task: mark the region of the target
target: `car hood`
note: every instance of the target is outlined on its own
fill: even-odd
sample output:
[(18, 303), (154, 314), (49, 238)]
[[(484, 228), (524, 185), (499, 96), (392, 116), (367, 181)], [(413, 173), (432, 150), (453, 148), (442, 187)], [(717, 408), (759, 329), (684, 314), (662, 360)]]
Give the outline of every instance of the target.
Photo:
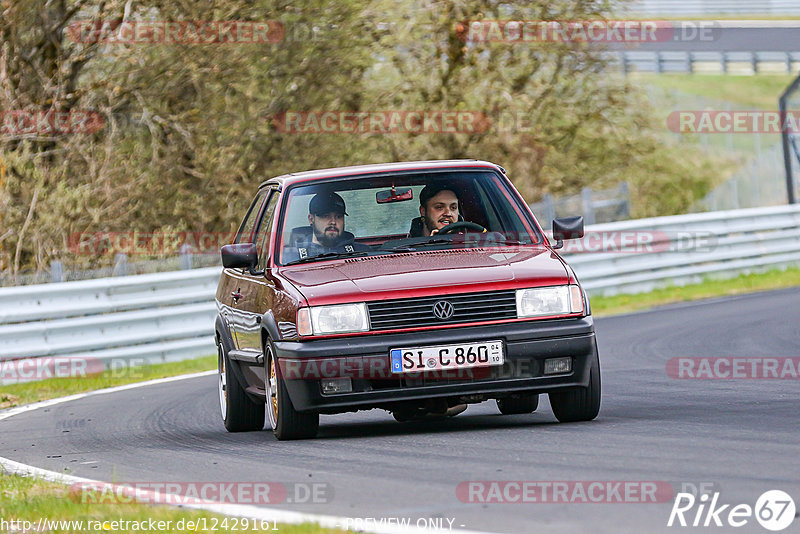
[(567, 270), (558, 256), (545, 247), (511, 247), (484, 249), (455, 249), (396, 254), (337, 260), (282, 268), (279, 273), (293, 284), (305, 297), (311, 305), (425, 296), (477, 291), (496, 290), (564, 284), (569, 280)]

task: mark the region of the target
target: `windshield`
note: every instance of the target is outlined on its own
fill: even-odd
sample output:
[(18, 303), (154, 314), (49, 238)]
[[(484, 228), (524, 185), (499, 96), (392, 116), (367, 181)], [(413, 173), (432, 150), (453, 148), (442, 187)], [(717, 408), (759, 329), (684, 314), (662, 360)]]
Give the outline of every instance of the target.
[(491, 172), (460, 171), (342, 179), (295, 186), (289, 190), (282, 217), (278, 263), (282, 265), (351, 256), (385, 254), (415, 251), (421, 249), (485, 246), (516, 246), (542, 243), (543, 239), (529, 215), (523, 209), (516, 194), (501, 177)]

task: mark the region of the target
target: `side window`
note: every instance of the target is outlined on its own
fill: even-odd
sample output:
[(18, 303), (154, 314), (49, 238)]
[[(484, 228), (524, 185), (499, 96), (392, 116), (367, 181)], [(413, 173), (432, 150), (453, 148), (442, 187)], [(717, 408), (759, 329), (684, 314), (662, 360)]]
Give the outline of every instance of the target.
[(278, 192), (273, 192), (268, 201), (263, 212), (263, 216), (254, 242), (257, 244), (258, 255), (259, 259), (257, 269), (263, 269), (265, 265), (267, 256), (270, 246), (270, 236), (272, 229), (276, 206), (280, 195)]
[(242, 243), (251, 242), (251, 238), (254, 230), (261, 205), (269, 190), (268, 189), (264, 189), (259, 191), (249, 209), (236, 235), (234, 243)]

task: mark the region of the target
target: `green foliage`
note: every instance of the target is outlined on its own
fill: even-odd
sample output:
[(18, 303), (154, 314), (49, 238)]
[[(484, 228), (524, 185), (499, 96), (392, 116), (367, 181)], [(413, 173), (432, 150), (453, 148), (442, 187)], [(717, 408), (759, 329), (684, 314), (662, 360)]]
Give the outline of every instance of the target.
[[(312, 0), (298, 4), (276, 0), (207, 2), (33, 0), (2, 4), (0, 106), (2, 110), (95, 110), (106, 119), (100, 131), (65, 135), (0, 135), (0, 156), (7, 172), (0, 174), (0, 271), (45, 269), (54, 258), (86, 267), (111, 262), (114, 256), (77, 255), (68, 248), (70, 237), (85, 232), (234, 231), (259, 181), (285, 172), (358, 163), (439, 158), (481, 158), (501, 163), (529, 202), (545, 193), (568, 194), (584, 186), (605, 187), (629, 180), (639, 215), (679, 213), (710, 187), (717, 165), (696, 148), (663, 144), (663, 125), (653, 121), (647, 104), (628, 80), (609, 71), (595, 48), (582, 43), (494, 43), (465, 40), (463, 21), (491, 19), (563, 20), (609, 17), (613, 2), (572, 0), (497, 3), (493, 0), (354, 0), (336, 3)], [(281, 42), (244, 44), (132, 44), (81, 42), (64, 29), (75, 22), (120, 20), (192, 21), (280, 21), (287, 33)], [(283, 112), (324, 111), (473, 111), (490, 117), (490, 127), (467, 133), (427, 133), (302, 134), (282, 132), (275, 124)]]

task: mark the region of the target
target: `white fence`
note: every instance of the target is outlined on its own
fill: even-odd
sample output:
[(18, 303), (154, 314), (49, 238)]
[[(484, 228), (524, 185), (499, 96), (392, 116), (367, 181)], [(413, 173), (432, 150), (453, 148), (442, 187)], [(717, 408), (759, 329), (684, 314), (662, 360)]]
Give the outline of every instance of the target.
[[(216, 309), (213, 298), (221, 269), (215, 267), (174, 272), (0, 289), (0, 370), (11, 360), (57, 356), (92, 358), (105, 363), (131, 360), (153, 362), (176, 360), (214, 354), (213, 332)], [(648, 291), (658, 286), (696, 282), (709, 275), (728, 275), (771, 267), (800, 264), (800, 206), (772, 207), (635, 220), (588, 226), (586, 240), (567, 242), (565, 255), (590, 295)], [(615, 252), (607, 250), (627, 241), (642, 242), (646, 245)], [(605, 252), (569, 252), (577, 248), (596, 250), (598, 242)]]
[(626, 6), (629, 11), (637, 13), (667, 15), (742, 14), (768, 14), (781, 15), (800, 14), (800, 4), (795, 0), (636, 0)]
[[(644, 292), (671, 284), (678, 285), (702, 281), (704, 277), (713, 276), (724, 277), (767, 268), (800, 265), (800, 205), (795, 205), (702, 213), (625, 221), (587, 227), (584, 250), (570, 254), (569, 249), (581, 249), (580, 242), (567, 242), (564, 255), (589, 293), (607, 295)], [(625, 250), (617, 251), (620, 243), (629, 243)], [(594, 252), (598, 247), (602, 248), (615, 250)]]
[(221, 268), (205, 268), (194, 270), (28, 286), (0, 288), (0, 361), (52, 356), (96, 359), (104, 363), (126, 361), (157, 362), (181, 360), (214, 353), (213, 330), (216, 308), (213, 300)]
[(781, 74), (790, 74), (800, 72), (800, 52), (772, 51), (735, 51), (729, 52), (717, 51), (634, 51), (607, 52), (606, 56), (624, 72), (680, 73), (752, 75), (758, 73)]

